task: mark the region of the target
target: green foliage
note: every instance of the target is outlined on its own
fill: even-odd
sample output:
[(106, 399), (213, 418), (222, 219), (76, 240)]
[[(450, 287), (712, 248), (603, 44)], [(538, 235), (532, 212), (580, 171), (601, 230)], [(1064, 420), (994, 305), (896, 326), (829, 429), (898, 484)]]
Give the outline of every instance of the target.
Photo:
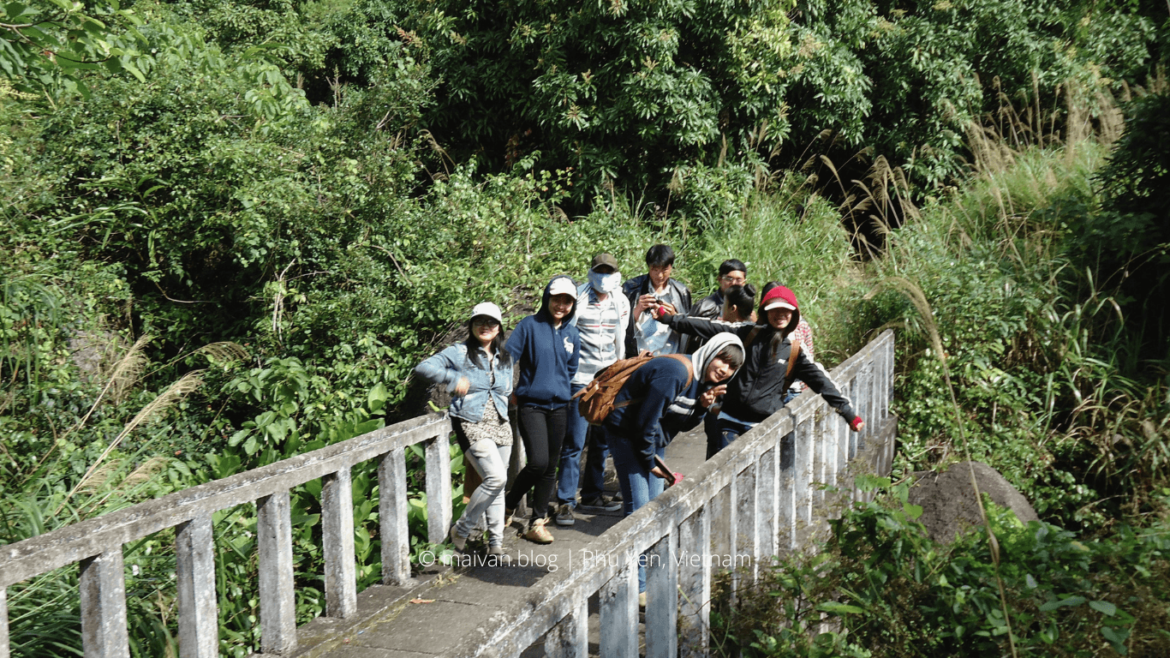
[(790, 5), (784, 0), (754, 0), (746, 3), (666, 1), (653, 2), (477, 4), (456, 0), (429, 4), (397, 0), (367, 0), (354, 4), (353, 15), (340, 20), (341, 70), (362, 80), (401, 42), (424, 55), (445, 78), (437, 106), (428, 119), (436, 135), (466, 152), (480, 152), (494, 170), (507, 169), (525, 154), (539, 149), (555, 168), (572, 168), (583, 200), (595, 189), (615, 183), (627, 190), (638, 190), (675, 165), (718, 149), (723, 135), (733, 144), (763, 121), (771, 122), (782, 135), (786, 123), (783, 99), (784, 78), (794, 56), (787, 27)]
[(1073, 265), (1072, 282), (1080, 288), (1107, 293), (1116, 300), (1125, 323), (1106, 321), (1115, 331), (1122, 332), (1129, 344), (1121, 358), (1127, 373), (1134, 373), (1142, 368), (1141, 360), (1155, 361), (1164, 371), (1170, 363), (1170, 355), (1164, 337), (1170, 324), (1170, 313), (1163, 301), (1170, 293), (1170, 158), (1167, 154), (1170, 142), (1170, 94), (1160, 93), (1136, 99), (1128, 108), (1125, 132), (1096, 178), (1100, 191), (1100, 209), (1089, 202), (1061, 216), (1069, 231), (1069, 255)]
[[(755, 590), (738, 593), (740, 602), (733, 617), (715, 616), (720, 653), (753, 656), (809, 656), (1008, 655), (1007, 629), (986, 529), (979, 525), (947, 547), (933, 543), (916, 520), (923, 510), (907, 503), (907, 484), (887, 488), (877, 502), (856, 505), (832, 524), (832, 537), (814, 558), (794, 557), (762, 569)], [(1170, 547), (1164, 523), (1144, 531), (1124, 527), (1107, 540), (1089, 541), (1051, 524), (1033, 522), (1023, 526), (1010, 511), (989, 504), (988, 515), (998, 541), (999, 565), (1018, 656), (1164, 655), (1170, 648), (1165, 602), (1170, 596)]]
[(122, 9), (117, 0), (89, 7), (82, 3), (69, 0), (31, 0), (0, 5), (0, 70), (20, 88), (39, 91), (43, 89), (56, 96), (58, 91), (88, 93), (87, 85), (83, 82), (84, 72), (103, 69), (111, 73), (128, 72), (140, 81), (145, 81), (141, 62), (146, 40), (136, 28), (142, 25), (141, 17), (130, 9)]

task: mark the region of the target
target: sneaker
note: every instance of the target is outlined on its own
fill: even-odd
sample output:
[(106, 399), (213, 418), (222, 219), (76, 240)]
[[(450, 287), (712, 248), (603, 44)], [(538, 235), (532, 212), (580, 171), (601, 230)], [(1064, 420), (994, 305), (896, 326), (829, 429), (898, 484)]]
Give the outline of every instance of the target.
[(614, 499), (606, 499), (600, 496), (588, 499), (583, 499), (578, 506), (581, 511), (594, 513), (605, 512), (616, 512), (622, 510), (622, 501)]
[(494, 566), (500, 566), (505, 567), (511, 565), (512, 561), (511, 557), (499, 546), (489, 547), (487, 552), (488, 560), (494, 563)]
[(468, 538), (466, 537), (459, 536), (456, 531), (456, 527), (452, 526), (449, 534), (452, 543), (456, 550), (462, 553), (465, 549)]
[(554, 538), (545, 526), (547, 519), (537, 519), (532, 522), (527, 532), (522, 535), (527, 540), (540, 544), (549, 544), (553, 542)]
[(557, 509), (555, 520), (556, 525), (561, 526), (572, 526), (575, 522), (572, 506), (566, 503), (560, 505)]
[(638, 604), (640, 610), (645, 610), (647, 605), (647, 596), (646, 592), (640, 592), (638, 596)]
[(616, 492), (610, 499), (620, 505), (624, 500), (620, 490)]

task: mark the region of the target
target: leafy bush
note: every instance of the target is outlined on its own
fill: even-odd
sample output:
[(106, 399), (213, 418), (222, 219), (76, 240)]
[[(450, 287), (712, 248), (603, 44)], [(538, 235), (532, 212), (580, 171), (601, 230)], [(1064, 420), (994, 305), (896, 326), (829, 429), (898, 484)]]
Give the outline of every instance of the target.
[[(989, 505), (989, 521), (998, 540), (998, 551), (989, 543), (986, 528), (977, 527), (946, 547), (935, 544), (916, 520), (922, 509), (907, 503), (907, 484), (890, 487), (885, 479), (886, 492), (877, 502), (857, 504), (832, 523), (832, 536), (815, 558), (795, 557), (761, 569), (754, 590), (739, 593), (740, 602), (733, 617), (714, 616), (713, 623), (723, 636), (713, 642), (723, 655), (772, 656), (833, 656), (980, 655), (1069, 656), (1107, 655), (1160, 656), (1170, 650), (1170, 623), (1165, 602), (1170, 599), (1170, 545), (1164, 523), (1143, 531), (1124, 527), (1108, 539), (1090, 542), (1054, 525), (1032, 521), (1025, 527), (1010, 511)], [(1009, 627), (1015, 650), (1009, 650)], [(996, 574), (1003, 582), (1002, 600)]]

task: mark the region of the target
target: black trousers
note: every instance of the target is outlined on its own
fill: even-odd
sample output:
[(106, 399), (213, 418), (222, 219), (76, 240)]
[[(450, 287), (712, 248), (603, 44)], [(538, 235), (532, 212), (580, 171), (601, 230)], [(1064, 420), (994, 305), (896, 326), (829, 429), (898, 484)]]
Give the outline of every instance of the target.
[(557, 484), (556, 473), (567, 424), (567, 406), (552, 410), (522, 405), (518, 411), (518, 425), (526, 453), (527, 464), (514, 480), (512, 488), (506, 495), (505, 506), (509, 509), (515, 509), (521, 498), (531, 491), (533, 495), (528, 499), (533, 511), (533, 519), (545, 518)]

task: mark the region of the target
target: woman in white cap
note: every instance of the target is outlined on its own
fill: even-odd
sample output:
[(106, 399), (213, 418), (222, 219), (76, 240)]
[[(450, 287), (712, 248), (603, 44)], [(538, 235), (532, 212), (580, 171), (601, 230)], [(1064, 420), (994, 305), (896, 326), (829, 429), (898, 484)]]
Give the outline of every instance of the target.
[(512, 356), (519, 374), (516, 390), (519, 432), (524, 445), (527, 464), (515, 478), (505, 500), (507, 511), (515, 510), (521, 498), (530, 493), (528, 501), (532, 510), (532, 516), (523, 537), (538, 544), (550, 544), (554, 539), (547, 528), (548, 507), (556, 487), (556, 471), (567, 426), (567, 408), (571, 400), (571, 382), (578, 368), (580, 355), (579, 332), (572, 322), (576, 310), (577, 286), (570, 277), (554, 276), (543, 293), (541, 306), (538, 312), (520, 321), (504, 346)]
[(449, 412), (457, 439), (468, 460), (482, 478), (482, 483), (472, 494), (463, 515), (451, 528), (450, 537), (456, 549), (462, 552), (472, 531), (486, 513), (489, 538), (488, 556), (497, 562), (507, 562), (509, 557), (503, 552), (504, 512), (504, 492), (513, 441), (511, 426), (508, 420), (508, 403), (513, 381), (511, 356), (503, 347), (502, 315), (498, 305), (484, 301), (474, 307), (468, 325), (469, 336), (466, 341), (449, 347), (419, 364), (414, 372), (428, 382), (445, 385), (452, 396)]

